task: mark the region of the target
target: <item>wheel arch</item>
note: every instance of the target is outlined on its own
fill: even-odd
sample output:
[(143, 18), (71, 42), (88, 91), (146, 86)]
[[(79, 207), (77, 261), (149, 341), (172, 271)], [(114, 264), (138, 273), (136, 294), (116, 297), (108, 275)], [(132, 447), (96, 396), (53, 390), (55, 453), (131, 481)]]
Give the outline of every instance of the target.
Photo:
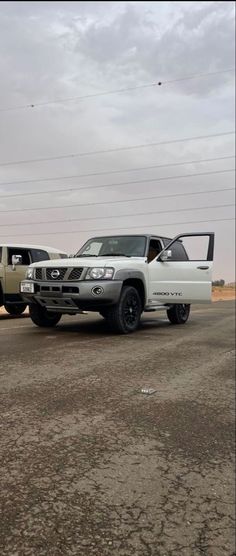
[(143, 273), (138, 271), (137, 272), (133, 272), (122, 270), (117, 273), (116, 278), (123, 281), (123, 287), (126, 286), (131, 286), (137, 290), (139, 294), (142, 304), (142, 308), (143, 310), (146, 304), (146, 295), (147, 297), (146, 290), (145, 279)]

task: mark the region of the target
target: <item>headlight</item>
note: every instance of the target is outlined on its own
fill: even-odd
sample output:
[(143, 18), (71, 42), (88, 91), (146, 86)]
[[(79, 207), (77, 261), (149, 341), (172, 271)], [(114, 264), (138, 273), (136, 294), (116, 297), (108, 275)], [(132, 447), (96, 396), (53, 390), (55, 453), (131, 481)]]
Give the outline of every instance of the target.
[(29, 279), (33, 279), (34, 277), (34, 269), (29, 267), (26, 272), (26, 278)]
[(103, 279), (112, 279), (114, 273), (114, 269), (113, 268), (109, 268), (95, 267), (94, 268), (88, 269), (86, 277), (86, 279), (98, 280)]

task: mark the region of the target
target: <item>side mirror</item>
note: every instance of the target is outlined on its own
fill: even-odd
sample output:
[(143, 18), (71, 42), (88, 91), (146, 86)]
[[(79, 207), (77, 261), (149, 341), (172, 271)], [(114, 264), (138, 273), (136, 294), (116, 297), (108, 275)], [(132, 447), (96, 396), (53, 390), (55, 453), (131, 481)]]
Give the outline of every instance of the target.
[(15, 266), (17, 265), (21, 265), (22, 263), (22, 256), (20, 255), (13, 255), (12, 258), (12, 270), (15, 270)]
[(163, 263), (164, 262), (172, 258), (172, 250), (166, 250), (168, 251), (164, 251), (161, 256), (160, 259)]

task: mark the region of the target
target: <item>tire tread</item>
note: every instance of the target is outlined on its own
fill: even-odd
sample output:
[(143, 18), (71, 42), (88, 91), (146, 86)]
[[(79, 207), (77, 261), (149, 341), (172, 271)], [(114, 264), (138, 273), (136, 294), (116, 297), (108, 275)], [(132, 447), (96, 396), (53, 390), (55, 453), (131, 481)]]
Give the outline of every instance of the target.
[(110, 307), (106, 314), (106, 320), (109, 325), (113, 331), (122, 334), (126, 334), (135, 331), (138, 325), (132, 330), (127, 327), (124, 322), (122, 318), (122, 304), (123, 300), (128, 293), (132, 291), (136, 293), (138, 297), (140, 305), (140, 317), (142, 312), (141, 305), (141, 301), (139, 295), (137, 291), (134, 287), (128, 285), (123, 287), (120, 298), (119, 302), (115, 305)]

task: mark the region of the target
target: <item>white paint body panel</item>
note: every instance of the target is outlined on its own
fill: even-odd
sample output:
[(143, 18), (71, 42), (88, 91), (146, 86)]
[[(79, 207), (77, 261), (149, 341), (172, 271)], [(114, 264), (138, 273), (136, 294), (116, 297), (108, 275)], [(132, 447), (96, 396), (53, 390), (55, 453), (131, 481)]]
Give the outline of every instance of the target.
[[(211, 303), (212, 261), (169, 261), (163, 262), (155, 260), (148, 264), (146, 257), (96, 257), (90, 258), (82, 257), (80, 258), (74, 258), (54, 260), (34, 263), (32, 267), (47, 267), (51, 268), (72, 267), (111, 267), (115, 269), (115, 273), (114, 278), (119, 270), (130, 270), (131, 276), (133, 271), (138, 271), (142, 273), (146, 288), (146, 303), (153, 302), (157, 305), (162, 305), (166, 303)], [(202, 266), (208, 267), (207, 270), (202, 270), (197, 267)]]
[[(212, 277), (212, 261), (168, 261), (164, 262), (153, 260), (148, 266), (148, 296), (151, 301), (166, 303), (207, 303), (211, 302)], [(204, 270), (198, 267), (209, 267)]]

